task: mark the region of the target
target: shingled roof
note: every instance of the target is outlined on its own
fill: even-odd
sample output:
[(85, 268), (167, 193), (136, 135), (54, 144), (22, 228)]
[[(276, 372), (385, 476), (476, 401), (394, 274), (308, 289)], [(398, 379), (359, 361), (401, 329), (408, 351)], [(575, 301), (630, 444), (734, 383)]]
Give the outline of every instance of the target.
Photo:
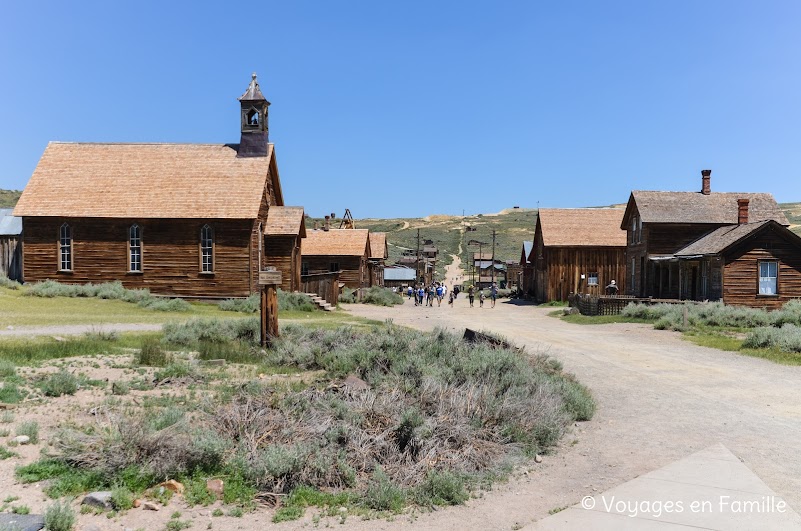
[(283, 203), (274, 157), (273, 145), (269, 145), (267, 157), (237, 157), (237, 145), (207, 144), (127, 144), (105, 143), (64, 143), (50, 142), (14, 210), (15, 216), (41, 216), (119, 218), (184, 218), (253, 219), (257, 217), (268, 175), (271, 174), (278, 205)]
[(758, 222), (725, 226), (714, 230), (675, 253), (675, 256), (684, 258), (697, 256), (714, 255), (721, 253), (733, 245), (746, 239), (759, 232), (768, 226), (772, 226), (774, 230), (780, 231), (787, 237), (796, 241), (797, 245), (801, 246), (801, 238), (785, 227), (773, 220), (766, 220)]
[(738, 199), (749, 199), (749, 220), (754, 222), (771, 219), (782, 225), (790, 225), (771, 193), (712, 192), (707, 195), (697, 192), (632, 191), (626, 211), (626, 215), (619, 225), (625, 230), (632, 207), (633, 199), (643, 223), (689, 223), (734, 224), (738, 223)]
[(369, 232), (370, 252), (370, 259), (384, 259), (388, 258), (386, 233), (380, 232)]
[(624, 209), (610, 208), (589, 208), (559, 209), (541, 208), (538, 214), (538, 221), (541, 228), (544, 246), (570, 247), (581, 246), (604, 247), (626, 247), (626, 232), (620, 229), (621, 222), (624, 213)]
[(301, 251), (302, 256), (363, 256), (368, 249), (368, 229), (331, 229), (327, 230), (313, 230), (308, 232), (306, 238), (302, 240)]
[(304, 213), (304, 207), (270, 206), (267, 215), (267, 219), (264, 228), (264, 234), (268, 236), (295, 236), (299, 235), (304, 239), (306, 236)]

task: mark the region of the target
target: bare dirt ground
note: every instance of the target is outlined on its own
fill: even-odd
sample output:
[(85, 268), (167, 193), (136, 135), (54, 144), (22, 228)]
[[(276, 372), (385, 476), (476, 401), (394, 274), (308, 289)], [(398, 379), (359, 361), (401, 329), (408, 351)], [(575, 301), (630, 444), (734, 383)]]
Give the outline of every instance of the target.
[[(625, 324), (584, 326), (566, 323), (546, 315), (555, 310), (500, 301), (495, 308), (469, 308), (465, 296), (460, 296), (453, 307), (414, 307), (411, 302), (392, 308), (348, 304), (351, 314), (427, 330), (440, 326), (461, 334), (465, 327), (488, 330), (504, 335), (531, 353), (548, 352), (592, 390), (599, 406), (593, 421), (576, 424), (541, 464), (529, 463), (506, 482), (480, 494), (463, 506), (397, 516), (389, 520), (348, 517), (343, 528), (362, 530), (384, 529), (455, 530), (517, 529), (547, 516), (552, 510), (577, 503), (583, 496), (598, 493), (719, 442), (725, 445), (795, 509), (801, 509), (801, 404), (801, 369), (696, 346), (683, 340), (678, 333), (652, 330), (648, 325)], [(13, 478), (14, 466), (35, 461), (53, 433), (60, 425), (90, 421), (92, 408), (109, 398), (109, 389), (85, 389), (75, 395), (15, 408), (14, 424), (0, 424), (0, 429), (10, 428), (24, 420), (37, 420), (42, 428), (40, 444), (11, 448), (20, 455), (0, 462), (0, 494), (16, 496), (36, 513), (48, 506), (41, 484), (19, 485)], [(106, 515), (80, 515), (78, 530), (92, 528), (103, 530), (163, 529), (173, 511), (182, 511), (182, 519), (194, 522), (193, 529), (306, 529), (339, 525), (340, 517), (313, 519), (321, 511), (311, 507), (300, 521), (271, 524), (272, 510), (260, 509), (241, 518), (210, 516), (215, 506), (190, 508), (176, 498), (158, 513), (134, 509), (109, 519)], [(53, 361), (53, 365), (65, 365), (92, 378), (112, 381), (139, 376), (117, 356)], [(178, 389), (131, 392), (130, 398), (177, 393)], [(39, 369), (24, 369), (32, 372), (56, 370), (49, 364)], [(459, 275), (458, 267), (447, 276)]]
[[(517, 477), (463, 506), (420, 516), (414, 524), (414, 529), (512, 529), (546, 517), (550, 510), (578, 503), (583, 496), (598, 493), (716, 443), (724, 444), (796, 510), (801, 508), (801, 420), (801, 367), (789, 367), (758, 359), (696, 346), (683, 340), (679, 333), (653, 330), (649, 325), (621, 324), (589, 326), (566, 323), (547, 315), (555, 309), (501, 302), (494, 308), (470, 308), (461, 296), (453, 307), (415, 307), (410, 304), (388, 309), (354, 305), (347, 307), (352, 313), (377, 319), (390, 318), (396, 323), (424, 330), (442, 327), (461, 334), (465, 327), (489, 330), (503, 335), (532, 352), (545, 351), (562, 362), (581, 382), (591, 388), (599, 406), (593, 421), (578, 424), (540, 465), (531, 465), (529, 474)], [(389, 529), (399, 524), (371, 522), (370, 528)]]

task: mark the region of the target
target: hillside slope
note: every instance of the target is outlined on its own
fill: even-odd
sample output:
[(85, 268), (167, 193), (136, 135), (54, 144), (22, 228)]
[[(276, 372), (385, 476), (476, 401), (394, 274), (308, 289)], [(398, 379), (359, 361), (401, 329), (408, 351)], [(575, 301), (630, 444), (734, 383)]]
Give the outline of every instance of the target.
[(15, 206), (22, 192), (15, 190), (4, 190), (0, 189), (0, 208), (11, 208)]

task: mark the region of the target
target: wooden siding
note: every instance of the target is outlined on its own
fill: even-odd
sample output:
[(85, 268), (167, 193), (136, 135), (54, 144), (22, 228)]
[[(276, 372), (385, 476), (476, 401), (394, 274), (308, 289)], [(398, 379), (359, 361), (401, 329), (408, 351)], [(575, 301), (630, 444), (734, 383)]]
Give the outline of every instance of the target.
[(385, 286), (384, 275), (385, 260), (381, 259), (373, 259), (368, 261), (367, 265), (369, 273), (369, 286)]
[[(535, 296), (538, 302), (565, 301), (570, 293), (577, 293), (598, 295), (603, 294), (606, 285), (615, 280), (621, 291), (625, 288), (625, 248), (567, 247), (546, 247), (542, 259), (536, 259), (537, 267), (535, 273)], [(598, 286), (589, 286), (587, 282), (590, 273), (598, 273)], [(581, 274), (585, 274), (585, 279), (581, 279)]]
[(366, 254), (360, 257), (354, 256), (302, 256), (302, 262), (308, 267), (308, 274), (323, 273), (330, 272), (330, 267), (332, 263), (338, 263), (340, 272), (339, 281), (348, 287), (355, 289), (368, 286), (369, 280), (367, 276), (367, 261)]
[(295, 291), (299, 289), (301, 283), (300, 278), (300, 262), (299, 264), (300, 253), (299, 236), (266, 236), (264, 239), (264, 246), (262, 262), (262, 268), (269, 267), (273, 267), (282, 272), (282, 280), (281, 289), (285, 291)]
[[(51, 279), (66, 283), (96, 283), (120, 280), (126, 288), (149, 288), (153, 294), (187, 297), (237, 297), (250, 295), (256, 284), (255, 262), (252, 253), (253, 220), (207, 220), (167, 219), (160, 220), (116, 219), (25, 218), (23, 238), (25, 281), (30, 282)], [(214, 228), (214, 274), (200, 273), (199, 238), (201, 227), (207, 223)], [(73, 237), (73, 272), (59, 272), (58, 241), (59, 227), (66, 222), (71, 226)], [(128, 229), (134, 222), (142, 228), (142, 273), (128, 272)]]
[(21, 240), (16, 236), (0, 236), (0, 273), (5, 274), (10, 280), (23, 281), (22, 272), (22, 247)]
[[(801, 249), (797, 244), (782, 237), (772, 230), (766, 230), (733, 249), (724, 255), (725, 263), (723, 270), (723, 301), (727, 304), (773, 309), (779, 308), (790, 299), (801, 297)], [(763, 260), (775, 260), (779, 261), (778, 282), (778, 296), (762, 296), (758, 294), (758, 263)]]

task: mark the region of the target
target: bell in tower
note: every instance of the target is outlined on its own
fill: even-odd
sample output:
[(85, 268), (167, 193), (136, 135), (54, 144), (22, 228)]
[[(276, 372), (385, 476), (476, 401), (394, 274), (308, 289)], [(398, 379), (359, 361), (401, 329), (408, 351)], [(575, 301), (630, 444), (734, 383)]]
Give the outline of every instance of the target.
[(267, 155), (268, 139), (268, 108), (270, 104), (263, 95), (258, 84), (256, 73), (253, 73), (251, 82), (247, 90), (239, 99), (241, 107), (241, 138), (237, 157), (255, 157)]

